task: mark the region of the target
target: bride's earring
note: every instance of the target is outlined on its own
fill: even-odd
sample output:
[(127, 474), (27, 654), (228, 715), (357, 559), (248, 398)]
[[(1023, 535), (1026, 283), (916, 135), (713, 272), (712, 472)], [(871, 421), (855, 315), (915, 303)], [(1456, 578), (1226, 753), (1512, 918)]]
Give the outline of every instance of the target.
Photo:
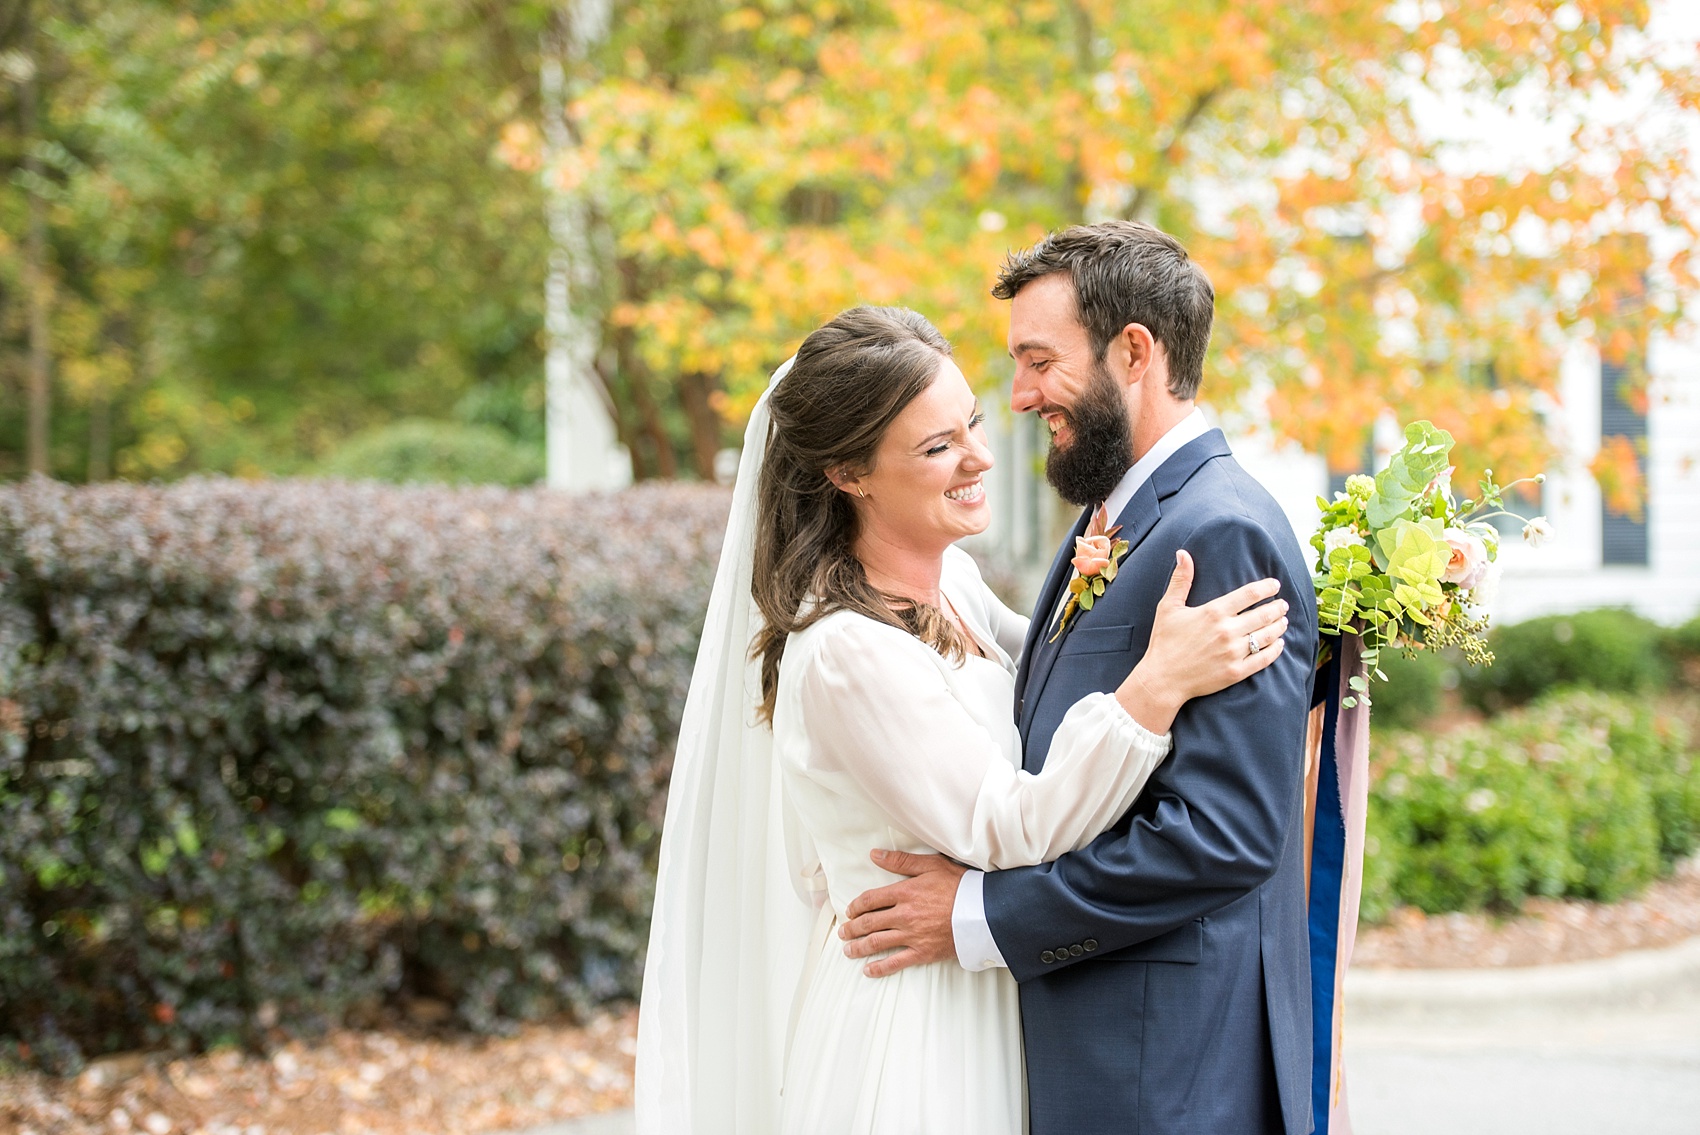
[(859, 484), (857, 487), (859, 495), (862, 499), (867, 499), (865, 492)]

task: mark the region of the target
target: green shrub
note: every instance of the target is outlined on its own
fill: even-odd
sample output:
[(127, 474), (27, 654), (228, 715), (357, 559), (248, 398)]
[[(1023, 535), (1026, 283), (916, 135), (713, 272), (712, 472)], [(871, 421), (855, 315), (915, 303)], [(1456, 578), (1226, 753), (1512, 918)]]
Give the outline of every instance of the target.
[(1666, 651), (1679, 673), (1689, 685), (1700, 686), (1700, 613), (1685, 623), (1668, 631), (1665, 637)]
[(319, 470), (326, 475), (353, 480), (373, 480), (398, 484), (421, 483), (529, 485), (544, 476), (544, 454), (541, 447), (519, 443), (494, 426), (419, 419), (407, 419), (356, 434), (320, 465)]
[(1370, 810), (1377, 843), (1384, 853), (1397, 848), (1397, 866), (1389, 873), (1391, 900), (1434, 912), (1512, 904), (1528, 894), (1563, 894), (1574, 868), (1567, 849), (1564, 803), (1553, 785), (1543, 778), (1527, 775), (1518, 758), (1486, 738), (1463, 734), (1431, 742), (1412, 734), (1396, 734), (1381, 743), (1392, 748), (1391, 763), (1377, 782)]
[(1374, 919), (1402, 902), (1432, 912), (1484, 908), (1514, 909), (1531, 894), (1615, 900), (1640, 888), (1693, 848), (1700, 823), (1700, 763), (1681, 719), (1638, 702), (1588, 691), (1562, 691), (1480, 726), (1438, 737), (1395, 731), (1377, 737), (1366, 855), (1365, 917)]
[(43, 480), (0, 488), (0, 1043), (24, 1041), (46, 1062), (74, 1066), (80, 1055), (146, 1044), (204, 1045), (257, 1039), (271, 1024), (310, 1029), (410, 992), (450, 1000), (464, 1024), (479, 1029), (636, 993), (666, 777), (728, 498), (715, 488), (653, 488), (582, 500), (543, 490), (399, 488), (306, 481), (258, 483), (194, 480), (167, 487), (108, 485), (76, 490)]
[(1618, 692), (1647, 692), (1665, 687), (1670, 681), (1670, 668), (1662, 646), (1666, 632), (1656, 623), (1626, 610), (1609, 608), (1539, 618), (1495, 629), (1489, 636), (1496, 663), (1490, 667), (1465, 670), (1459, 687), (1466, 702), (1488, 713), (1523, 704), (1554, 688), (1571, 685)]
[(1410, 729), (1420, 727), (1440, 710), (1444, 690), (1450, 684), (1455, 686), (1459, 680), (1457, 664), (1444, 655), (1429, 651), (1414, 652), (1409, 658), (1400, 650), (1383, 651), (1379, 664), (1388, 680), (1384, 683), (1378, 680), (1371, 687), (1373, 703), (1372, 722), (1377, 729)]

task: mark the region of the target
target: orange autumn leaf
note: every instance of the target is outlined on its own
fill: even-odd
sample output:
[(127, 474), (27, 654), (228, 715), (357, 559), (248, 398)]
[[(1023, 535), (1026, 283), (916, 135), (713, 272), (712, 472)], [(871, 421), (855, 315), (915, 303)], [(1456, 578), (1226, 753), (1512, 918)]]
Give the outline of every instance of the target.
[(1609, 511), (1639, 522), (1644, 520), (1645, 489), (1644, 458), (1642, 447), (1628, 437), (1613, 435), (1603, 439), (1599, 450), (1588, 467), (1600, 487), (1604, 504)]

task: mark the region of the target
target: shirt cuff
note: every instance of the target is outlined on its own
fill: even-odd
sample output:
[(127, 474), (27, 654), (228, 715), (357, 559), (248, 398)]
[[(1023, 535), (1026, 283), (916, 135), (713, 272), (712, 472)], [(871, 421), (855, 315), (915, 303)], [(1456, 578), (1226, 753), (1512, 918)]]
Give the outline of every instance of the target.
[(958, 960), (964, 969), (973, 972), (1008, 967), (992, 935), (985, 914), (983, 889), (985, 872), (969, 868), (960, 879), (952, 910), (952, 931)]

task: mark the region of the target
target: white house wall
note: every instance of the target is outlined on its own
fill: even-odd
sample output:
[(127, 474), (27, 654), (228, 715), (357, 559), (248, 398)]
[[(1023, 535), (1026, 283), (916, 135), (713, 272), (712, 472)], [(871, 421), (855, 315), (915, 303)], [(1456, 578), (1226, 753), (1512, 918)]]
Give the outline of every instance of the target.
[(1647, 566), (1601, 566), (1601, 492), (1586, 468), (1598, 451), (1600, 424), (1600, 375), (1597, 351), (1578, 347), (1565, 361), (1562, 378), (1564, 408), (1558, 424), (1571, 458), (1544, 485), (1543, 509), (1555, 525), (1555, 539), (1537, 550), (1510, 539), (1501, 554), (1506, 576), (1492, 614), (1496, 622), (1509, 623), (1540, 615), (1607, 606), (1626, 606), (1666, 623), (1681, 622), (1700, 611), (1700, 352), (1691, 344), (1655, 339), (1649, 350), (1648, 462), (1646, 487), (1649, 557)]

